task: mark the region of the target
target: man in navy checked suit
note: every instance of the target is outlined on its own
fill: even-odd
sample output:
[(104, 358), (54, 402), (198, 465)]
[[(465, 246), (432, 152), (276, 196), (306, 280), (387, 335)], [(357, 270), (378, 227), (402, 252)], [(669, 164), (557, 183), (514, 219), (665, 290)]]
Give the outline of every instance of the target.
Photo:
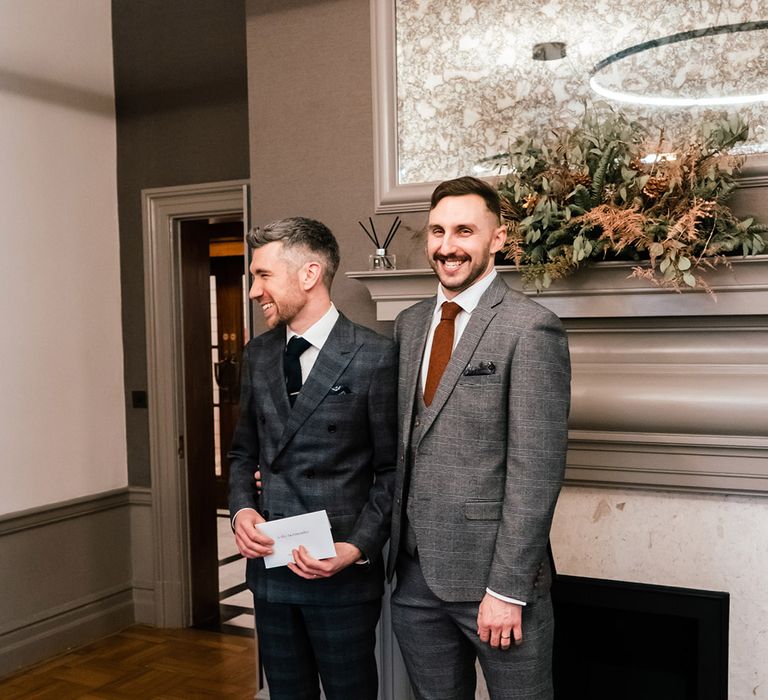
[[(243, 359), (241, 413), (230, 453), (230, 507), (238, 550), (248, 559), (246, 578), (255, 600), (255, 619), (271, 700), (293, 700), (319, 698), (318, 674), (328, 700), (375, 700), (378, 686), (375, 656), (375, 629), (380, 614), (384, 572), (381, 552), (389, 534), (396, 449), (396, 351), (392, 341), (346, 319), (330, 301), (330, 287), (339, 262), (338, 244), (330, 231), (319, 221), (299, 217), (277, 221), (248, 235), (253, 248), (250, 297), (261, 305), (269, 331), (248, 342)], [(294, 551), (294, 564), (266, 570), (262, 558), (271, 552), (272, 541), (258, 530), (261, 522), (326, 509), (331, 523), (337, 556), (315, 561), (303, 548)], [(284, 375), (287, 345), (295, 335), (306, 340), (300, 359), (301, 380), (290, 398)], [(259, 494), (253, 476), (260, 469), (262, 486)]]

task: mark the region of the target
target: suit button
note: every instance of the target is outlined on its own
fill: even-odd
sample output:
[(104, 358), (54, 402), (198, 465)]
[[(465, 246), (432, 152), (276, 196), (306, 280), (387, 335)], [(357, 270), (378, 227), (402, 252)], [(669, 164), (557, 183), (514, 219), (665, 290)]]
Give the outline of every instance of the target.
[(415, 427), (419, 427), (421, 423), (420, 418), (416, 417), (414, 421), (414, 425)]
[(313, 479), (315, 476), (315, 472), (312, 470), (308, 470), (306, 473), (306, 477), (309, 479)]
[(401, 505), (401, 499), (399, 497), (396, 499), (396, 503), (398, 506)]
[(327, 426), (327, 429), (329, 433), (335, 433), (337, 429), (337, 427), (335, 424), (331, 424)]

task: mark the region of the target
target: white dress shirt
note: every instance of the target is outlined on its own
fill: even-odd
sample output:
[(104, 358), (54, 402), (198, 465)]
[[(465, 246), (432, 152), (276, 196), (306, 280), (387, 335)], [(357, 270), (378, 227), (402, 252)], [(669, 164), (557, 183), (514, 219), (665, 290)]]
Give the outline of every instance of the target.
[(311, 345), (299, 356), (302, 375), (302, 385), (306, 382), (308, 376), (315, 363), (320, 352), (331, 332), (339, 317), (339, 312), (332, 302), (327, 312), (307, 330), (303, 334), (298, 334), (292, 330), (290, 326), (286, 326), (286, 346), (292, 337), (299, 336), (308, 341)]
[[(438, 284), (436, 304), (427, 337), (421, 369), (421, 383), (423, 388), (426, 384), (429, 362), (435, 329), (440, 322), (443, 302), (451, 301), (459, 305), (461, 309), (455, 319), (453, 346), (455, 348), (461, 337), (470, 319), (482, 296), (487, 290), (497, 275), (495, 268), (488, 275), (457, 295), (452, 299), (447, 299), (443, 290), (442, 285)], [(501, 600), (523, 606), (527, 603), (504, 596), (486, 588), (486, 592), (490, 595)]]

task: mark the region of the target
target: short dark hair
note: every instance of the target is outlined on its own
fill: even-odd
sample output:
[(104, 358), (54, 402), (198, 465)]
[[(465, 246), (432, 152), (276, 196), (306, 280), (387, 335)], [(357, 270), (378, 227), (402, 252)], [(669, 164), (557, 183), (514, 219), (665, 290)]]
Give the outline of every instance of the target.
[(501, 202), (499, 194), (493, 187), (483, 180), (470, 176), (465, 176), (441, 182), (433, 191), (430, 204), (430, 212), (443, 198), (456, 196), (475, 195), (482, 197), (489, 211), (495, 215), (497, 219), (501, 222)]
[(340, 262), (339, 246), (334, 236), (328, 227), (316, 220), (304, 217), (292, 217), (273, 221), (263, 228), (255, 227), (247, 234), (246, 239), (251, 248), (259, 248), (272, 242), (281, 241), (285, 250), (303, 253), (306, 258), (310, 253), (320, 256), (324, 261), (323, 282), (329, 291)]

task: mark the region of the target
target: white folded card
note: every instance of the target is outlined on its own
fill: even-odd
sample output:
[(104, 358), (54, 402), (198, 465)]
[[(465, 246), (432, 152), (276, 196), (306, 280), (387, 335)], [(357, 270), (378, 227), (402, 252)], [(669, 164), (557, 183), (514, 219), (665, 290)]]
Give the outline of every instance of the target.
[(294, 561), (292, 551), (302, 545), (306, 548), (311, 556), (317, 559), (329, 558), (335, 556), (336, 552), (331, 533), (331, 527), (326, 510), (313, 512), (266, 522), (258, 525), (259, 530), (274, 540), (273, 553), (263, 557), (265, 568), (272, 568), (285, 565)]

